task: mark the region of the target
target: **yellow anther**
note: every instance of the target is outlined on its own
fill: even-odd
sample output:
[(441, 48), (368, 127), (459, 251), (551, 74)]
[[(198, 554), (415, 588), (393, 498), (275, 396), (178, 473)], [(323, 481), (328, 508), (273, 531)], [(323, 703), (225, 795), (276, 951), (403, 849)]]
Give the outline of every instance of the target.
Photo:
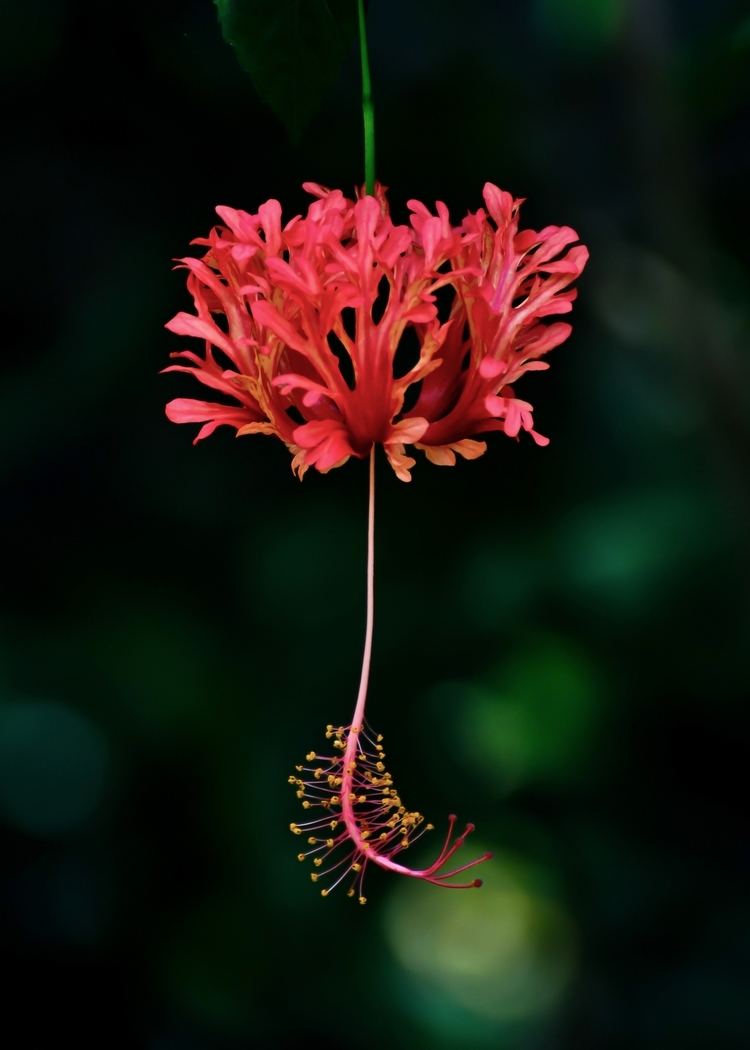
[(358, 802), (361, 803), (365, 803), (366, 801), (366, 797), (365, 795), (362, 795), (358, 796)]
[(311, 807), (311, 803), (307, 800), (303, 801), (302, 806), (304, 809), (308, 809)]
[(318, 878), (319, 877), (317, 873), (313, 872), (310, 875), (311, 880), (313, 883), (317, 882)]
[(311, 761), (315, 760), (317, 754), (313, 751), (311, 751), (307, 753), (305, 757), (307, 761)]
[(382, 734), (378, 734), (377, 738), (377, 742), (382, 742), (383, 738), (383, 736)]
[(376, 769), (381, 773), (385, 771), (385, 766), (383, 762), (379, 760), (376, 764)]
[(379, 838), (381, 841), (386, 839), (388, 837), (386, 832), (384, 832), (380, 834)]
[(297, 790), (296, 795), (297, 798), (303, 798), (305, 794), (304, 788)]
[(366, 904), (366, 897), (362, 896), (361, 895), (358, 899), (359, 904), (362, 905)]
[(309, 844), (314, 845), (317, 843), (317, 838), (313, 836), (309, 836), (307, 840)]
[(298, 861), (302, 862), (306, 859), (304, 853), (299, 853), (297, 856)]
[(302, 829), (299, 828), (296, 823), (292, 823), (288, 826), (291, 832), (298, 835), (302, 833)]
[(352, 792), (350, 792), (348, 797), (350, 802), (354, 802), (357, 800), (357, 796)]
[(330, 826), (331, 830), (334, 830), (338, 825), (338, 820), (334, 820), (330, 822)]
[(355, 725), (352, 725), (351, 730), (351, 732), (356, 734), (360, 731), (360, 727)]
[(347, 892), (347, 897), (352, 898), (355, 894), (355, 890), (351, 887)]
[(297, 782), (297, 778), (291, 775), (288, 778), (288, 783), (291, 784), (296, 784)]
[(353, 863), (352, 865), (352, 869), (355, 873), (359, 873), (361, 870), (361, 864), (357, 863)]
[(321, 896), (323, 897), (327, 897), (329, 892), (329, 890), (327, 889), (322, 889), (321, 892)]
[(322, 768), (318, 767), (314, 770), (314, 775), (315, 779), (320, 779), (322, 775), (323, 771)]
[(429, 822), (426, 826), (426, 830), (429, 831), (434, 830), (434, 825), (430, 823)]
[(313, 863), (316, 867), (320, 867), (322, 863), (322, 858), (318, 857), (313, 859)]
[(408, 838), (405, 838), (401, 840), (401, 848), (405, 848), (409, 846), (409, 842)]
[(334, 840), (333, 838), (329, 838), (325, 841), (325, 845), (329, 848), (332, 848), (334, 844)]
[(362, 840), (366, 840), (370, 836), (370, 832), (368, 830), (364, 830), (366, 831), (361, 832), (361, 836), (360, 836)]
[(338, 795), (333, 795), (330, 801), (331, 806), (332, 805), (337, 805), (340, 803), (340, 799)]

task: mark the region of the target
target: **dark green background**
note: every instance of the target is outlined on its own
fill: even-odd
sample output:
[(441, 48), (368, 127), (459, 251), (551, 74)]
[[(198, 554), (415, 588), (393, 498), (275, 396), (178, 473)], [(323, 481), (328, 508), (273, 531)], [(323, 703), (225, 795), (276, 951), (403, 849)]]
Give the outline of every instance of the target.
[(295, 481), (283, 445), (263, 437), (235, 440), (227, 429), (193, 449), (192, 429), (167, 423), (162, 406), (172, 396), (202, 396), (186, 377), (157, 375), (181, 341), (162, 326), (189, 299), (169, 261), (209, 228), (218, 202), (252, 210), (273, 195), (290, 216), (305, 205), (300, 183), (309, 178), (351, 190), (362, 174), (356, 54), (352, 54), (316, 123), (293, 149), (222, 41), (210, 0), (120, 5), (42, 2), (3, 7), (5, 308), (2, 389), (4, 578), (0, 651), (0, 895), (5, 923), (4, 1046), (206, 1050), (303, 1045), (534, 1050), (729, 1050), (750, 1041), (747, 775), (748, 483), (748, 20), (746, 3), (613, 0), (371, 4), (371, 52), (377, 107), (378, 171), (400, 216), (407, 198), (445, 199), (456, 219), (479, 203), (486, 178), (526, 198), (525, 224), (571, 223), (591, 249), (569, 342), (551, 355), (552, 371), (522, 381), (550, 448), (494, 437), (484, 458), (447, 471), (420, 461), (407, 487), (379, 465), (378, 616), (370, 708), (404, 800), (441, 826), (449, 810), (476, 822), (479, 846), (496, 851), (481, 892), (454, 894), (372, 873), (365, 909), (338, 895), (322, 901), (294, 857), (299, 845), (286, 828), (299, 814), (286, 775), (330, 721), (347, 721), (356, 690), (364, 612), (365, 464)]

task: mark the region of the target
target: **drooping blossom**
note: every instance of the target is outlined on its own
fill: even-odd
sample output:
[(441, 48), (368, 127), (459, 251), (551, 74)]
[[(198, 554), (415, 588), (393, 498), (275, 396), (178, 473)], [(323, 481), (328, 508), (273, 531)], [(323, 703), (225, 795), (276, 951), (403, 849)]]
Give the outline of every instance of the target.
[[(293, 453), (292, 466), (300, 479), (311, 466), (324, 473), (353, 457), (369, 459), (369, 488), (366, 633), (359, 691), (350, 725), (326, 729), (334, 753), (323, 757), (311, 751), (290, 779), (305, 810), (320, 809), (322, 813), (290, 828), (312, 847), (297, 856), (313, 861), (312, 881), (324, 880), (323, 896), (350, 876), (348, 893), (364, 903), (363, 880), (368, 863), (445, 888), (477, 888), (482, 880), (454, 881), (461, 874), (490, 858), (488, 853), (454, 867), (452, 861), (474, 825), (455, 836), (456, 816), (450, 816), (446, 841), (430, 865), (413, 869), (394, 859), (432, 827), (403, 804), (386, 769), (381, 737), (373, 734), (365, 721), (374, 621), (374, 528), (375, 448), (381, 444), (398, 477), (408, 482), (415, 461), (405, 449), (418, 448), (437, 465), (454, 465), (457, 455), (473, 460), (487, 449), (475, 436), (498, 430), (515, 439), (524, 430), (540, 445), (548, 440), (535, 431), (531, 403), (516, 396), (515, 385), (526, 372), (548, 368), (542, 357), (570, 335), (570, 324), (549, 319), (570, 312), (576, 293), (571, 286), (589, 257), (571, 227), (548, 226), (538, 231), (518, 229), (519, 200), (488, 183), (484, 190), (485, 206), (453, 227), (446, 206), (439, 202), (434, 213), (412, 200), (409, 226), (392, 222), (383, 188), (353, 201), (314, 184), (305, 184), (315, 199), (306, 213), (282, 225), (280, 203), (270, 199), (254, 215), (224, 207), (216, 209), (224, 223), (194, 243), (207, 247), (203, 258), (183, 258), (196, 313), (179, 313), (166, 326), (177, 334), (202, 339), (203, 352), (186, 349), (172, 355), (179, 362), (164, 370), (189, 373), (224, 399), (220, 402), (179, 398), (166, 405), (171, 421), (201, 423), (196, 443), (222, 425), (233, 426), (238, 435), (261, 433), (279, 436)], [(405, 366), (401, 350), (409, 337), (417, 350)]]
[[(223, 400), (174, 399), (166, 407), (171, 421), (201, 423), (196, 442), (227, 424), (240, 435), (262, 433), (281, 437), (293, 454), (292, 466), (300, 478), (311, 465), (323, 473), (381, 444), (398, 477), (408, 482), (414, 461), (405, 447), (420, 448), (431, 462), (444, 466), (482, 455), (487, 445), (475, 436), (498, 430), (513, 438), (526, 430), (539, 445), (548, 443), (534, 428), (532, 404), (516, 396), (515, 385), (526, 372), (548, 368), (541, 357), (569, 337), (570, 324), (548, 319), (570, 312), (576, 293), (571, 287), (589, 256), (571, 227), (548, 226), (539, 231), (518, 229), (520, 200), (488, 183), (484, 189), (485, 206), (453, 226), (446, 206), (438, 201), (435, 214), (418, 201), (410, 201), (410, 225), (393, 223), (383, 189), (351, 201), (340, 192), (309, 183), (304, 186), (315, 198), (305, 214), (282, 224), (280, 202), (269, 199), (254, 215), (227, 207), (216, 208), (223, 223), (194, 243), (207, 247), (203, 258), (182, 258), (196, 313), (179, 312), (166, 326), (174, 333), (203, 340), (202, 352), (186, 349), (171, 355), (178, 361), (165, 370), (190, 373)], [(409, 338), (417, 349), (404, 371), (399, 349)], [(436, 293), (444, 287), (451, 300), (442, 316)]]

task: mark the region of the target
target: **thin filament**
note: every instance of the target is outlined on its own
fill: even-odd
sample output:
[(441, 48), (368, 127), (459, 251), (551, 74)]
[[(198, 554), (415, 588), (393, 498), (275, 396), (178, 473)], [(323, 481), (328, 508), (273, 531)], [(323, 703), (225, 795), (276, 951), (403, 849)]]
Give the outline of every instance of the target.
[[(373, 445), (369, 456), (369, 490), (367, 544), (366, 627), (359, 689), (352, 721), (353, 732), (350, 736), (349, 744), (353, 753), (357, 743), (357, 734), (363, 729), (371, 662), (374, 625), (375, 511), (375, 445)], [(352, 759), (353, 755), (348, 755), (348, 760)]]

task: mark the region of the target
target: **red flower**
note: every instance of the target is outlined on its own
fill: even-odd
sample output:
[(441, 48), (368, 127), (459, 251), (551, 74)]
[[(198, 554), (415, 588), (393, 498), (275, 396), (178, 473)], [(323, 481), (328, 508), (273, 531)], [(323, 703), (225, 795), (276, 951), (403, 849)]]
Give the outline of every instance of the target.
[[(469, 214), (460, 226), (452, 227), (446, 206), (438, 201), (435, 214), (412, 200), (410, 226), (393, 224), (383, 191), (352, 201), (339, 192), (308, 183), (304, 187), (316, 197), (304, 217), (297, 216), (282, 227), (280, 203), (269, 200), (253, 215), (226, 207), (216, 209), (224, 224), (196, 243), (208, 247), (203, 259), (183, 258), (197, 314), (179, 313), (166, 325), (172, 332), (205, 340), (203, 354), (185, 350), (171, 355), (181, 361), (164, 370), (191, 372), (200, 382), (227, 397), (224, 403), (178, 398), (166, 406), (172, 422), (202, 422), (196, 442), (226, 423), (238, 432), (276, 434), (294, 454), (292, 465), (300, 478), (311, 465), (323, 473), (353, 457), (365, 458), (375, 444), (382, 444), (396, 475), (408, 482), (415, 460), (405, 453), (407, 444), (421, 449), (434, 464), (453, 465), (457, 454), (472, 460), (487, 449), (474, 435), (500, 429), (513, 438), (526, 429), (539, 445), (548, 442), (533, 429), (532, 405), (515, 397), (513, 384), (526, 372), (548, 367), (539, 358), (568, 337), (571, 325), (545, 319), (569, 312), (576, 293), (570, 286), (586, 264), (588, 253), (570, 227), (549, 226), (538, 232), (518, 229), (519, 201), (488, 183), (483, 191), (487, 210)], [(396, 354), (408, 329), (418, 346), (417, 360), (401, 375)], [(446, 285), (453, 293), (449, 316), (440, 318), (435, 292)], [(411, 387), (411, 408), (404, 407)]]
[[(576, 292), (570, 287), (589, 257), (572, 228), (549, 226), (538, 232), (518, 229), (519, 201), (489, 183), (483, 189), (486, 206), (453, 227), (444, 203), (436, 204), (436, 214), (412, 200), (410, 226), (393, 224), (383, 190), (351, 202), (340, 191), (305, 185), (316, 198), (306, 213), (282, 226), (280, 203), (268, 200), (254, 216), (225, 207), (216, 209), (224, 223), (196, 242), (208, 248), (203, 258), (182, 259), (197, 313), (180, 313), (166, 326), (174, 332), (204, 340), (203, 354), (185, 350), (171, 355), (180, 361), (165, 370), (189, 373), (227, 399), (222, 403), (179, 398), (166, 405), (171, 421), (202, 423), (196, 442), (224, 423), (243, 433), (276, 434), (293, 451), (292, 467), (301, 478), (310, 465), (325, 473), (353, 456), (370, 460), (366, 635), (359, 691), (351, 724), (326, 731), (336, 753), (320, 759), (312, 752), (291, 780), (305, 809), (321, 808), (322, 815), (290, 829), (308, 837), (314, 881), (327, 876), (326, 894), (351, 873), (350, 893), (364, 903), (362, 880), (368, 863), (443, 887), (466, 888), (482, 885), (479, 879), (456, 883), (455, 877), (489, 858), (489, 853), (453, 868), (448, 865), (474, 825), (454, 838), (455, 816), (450, 817), (447, 837), (434, 862), (425, 868), (409, 868), (394, 858), (432, 826), (402, 804), (383, 762), (382, 738), (372, 736), (365, 721), (374, 618), (374, 520), (375, 446), (381, 444), (398, 477), (408, 482), (414, 461), (406, 452), (407, 444), (423, 450), (431, 462), (445, 466), (481, 455), (487, 446), (474, 435), (500, 430), (514, 439), (525, 429), (539, 445), (548, 441), (533, 429), (532, 404), (515, 396), (514, 385), (526, 372), (549, 367), (539, 358), (568, 338), (570, 324), (546, 319), (570, 312)], [(398, 356), (408, 332), (416, 346), (415, 360), (405, 369)], [(441, 317), (436, 293), (443, 288), (451, 298), (448, 313)]]

